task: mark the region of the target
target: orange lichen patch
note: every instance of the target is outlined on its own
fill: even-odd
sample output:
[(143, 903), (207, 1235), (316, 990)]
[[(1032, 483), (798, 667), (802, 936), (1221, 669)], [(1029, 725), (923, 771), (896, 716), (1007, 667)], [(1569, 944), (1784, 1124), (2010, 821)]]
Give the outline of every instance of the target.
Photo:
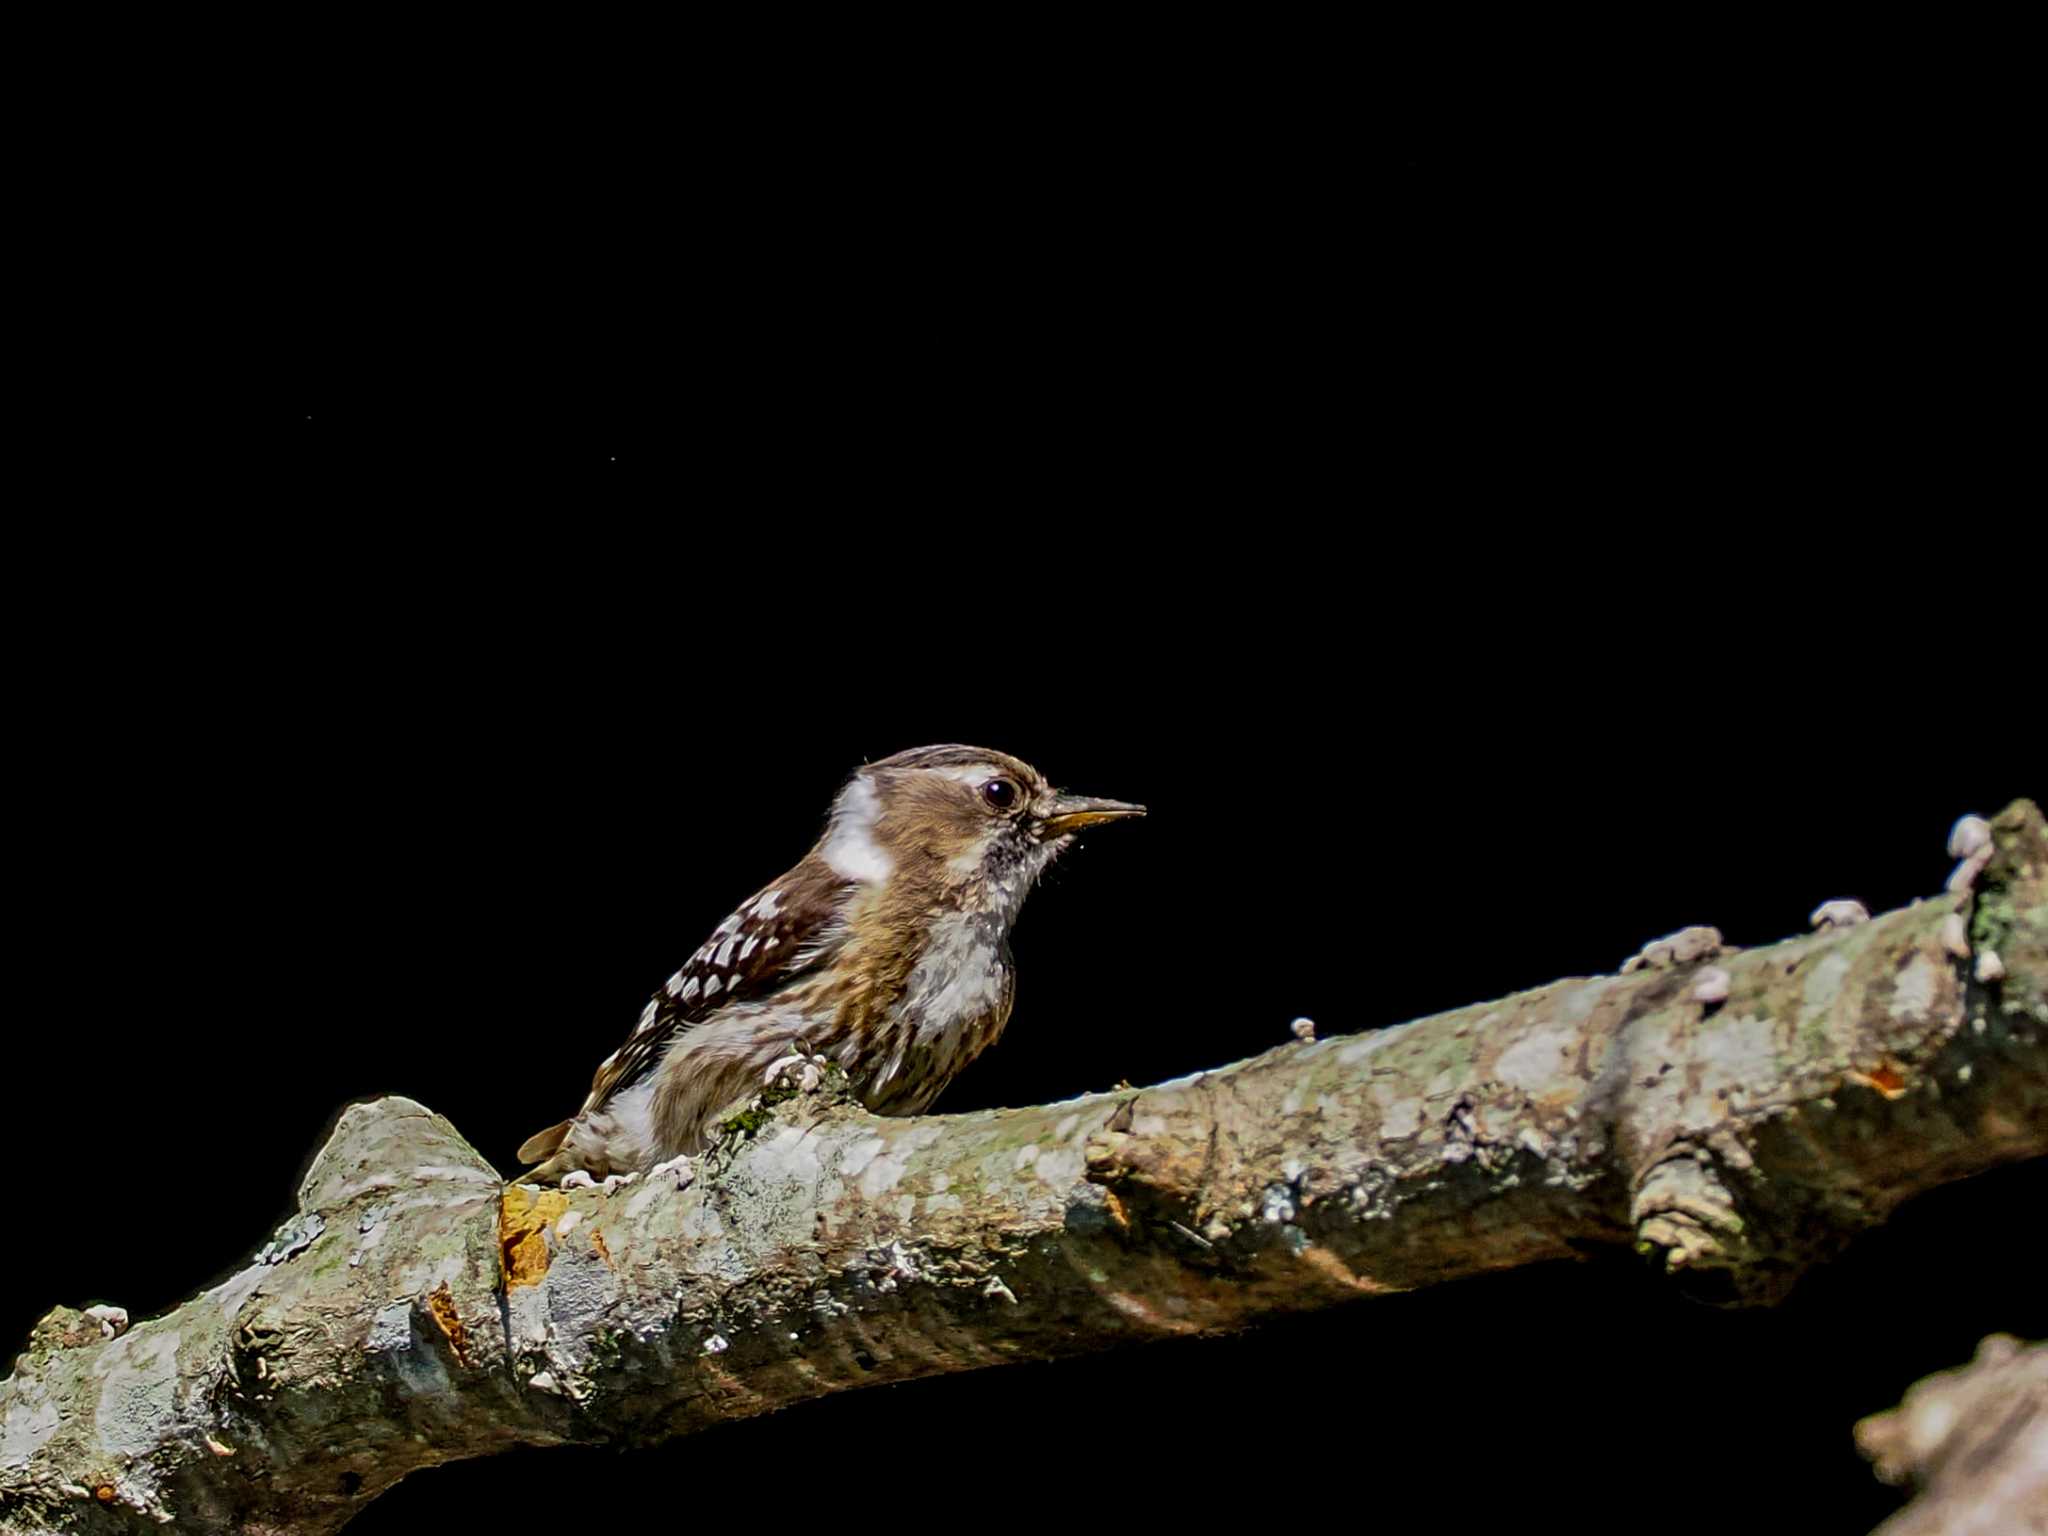
[(593, 1228), (591, 1235), (591, 1244), (593, 1249), (609, 1267), (615, 1267), (611, 1255), (600, 1230)]
[(1104, 1192), (1107, 1211), (1111, 1219), (1119, 1229), (1128, 1230), (1130, 1224), (1129, 1217), (1123, 1202), (1114, 1191), (1105, 1188)]
[(1878, 1092), (1890, 1101), (1902, 1097), (1907, 1090), (1907, 1080), (1900, 1065), (1888, 1057), (1881, 1060), (1869, 1074), (1851, 1069), (1846, 1075), (1849, 1081)]
[(457, 1310), (448, 1286), (444, 1283), (426, 1297), (429, 1313), (448, 1341), (459, 1365), (467, 1370), (471, 1365), (468, 1335)]
[(568, 1208), (568, 1196), (560, 1191), (529, 1192), (524, 1186), (508, 1185), (501, 1199), (499, 1231), (502, 1266), (508, 1290), (541, 1283), (551, 1261), (546, 1232)]
[(115, 1489), (110, 1485), (101, 1485), (96, 1491), (95, 1496), (100, 1503), (111, 1503), (115, 1497)]

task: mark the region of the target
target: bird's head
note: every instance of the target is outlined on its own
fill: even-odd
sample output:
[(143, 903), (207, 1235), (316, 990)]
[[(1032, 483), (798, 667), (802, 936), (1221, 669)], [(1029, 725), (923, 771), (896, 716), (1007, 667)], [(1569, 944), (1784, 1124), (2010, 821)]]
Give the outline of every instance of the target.
[(1012, 916), (1036, 877), (1087, 826), (1144, 815), (1142, 805), (1062, 793), (1026, 762), (997, 751), (958, 745), (940, 745), (909, 750), (864, 766), (854, 774), (837, 799), (819, 853), (841, 878), (881, 884), (907, 872), (921, 885), (931, 885), (960, 907)]

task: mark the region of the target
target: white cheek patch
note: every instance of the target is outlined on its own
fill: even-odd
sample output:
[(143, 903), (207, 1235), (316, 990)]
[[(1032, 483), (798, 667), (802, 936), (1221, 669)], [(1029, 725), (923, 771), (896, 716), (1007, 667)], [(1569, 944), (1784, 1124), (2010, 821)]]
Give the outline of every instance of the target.
[(844, 879), (866, 883), (881, 883), (893, 872), (893, 861), (874, 839), (872, 830), (880, 812), (879, 801), (871, 782), (857, 777), (841, 795), (822, 852), (825, 863)]
[(997, 829), (992, 827), (948, 861), (947, 867), (950, 873), (963, 877), (972, 875), (981, 868), (986, 858), (989, 845), (997, 834)]

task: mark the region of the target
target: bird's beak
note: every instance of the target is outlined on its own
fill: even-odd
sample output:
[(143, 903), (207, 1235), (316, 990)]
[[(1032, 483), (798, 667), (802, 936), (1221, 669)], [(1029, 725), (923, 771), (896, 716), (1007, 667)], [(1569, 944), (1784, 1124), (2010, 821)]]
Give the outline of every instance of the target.
[(1038, 836), (1044, 840), (1068, 834), (1098, 823), (1144, 816), (1144, 806), (1108, 799), (1062, 795), (1055, 798), (1037, 823)]

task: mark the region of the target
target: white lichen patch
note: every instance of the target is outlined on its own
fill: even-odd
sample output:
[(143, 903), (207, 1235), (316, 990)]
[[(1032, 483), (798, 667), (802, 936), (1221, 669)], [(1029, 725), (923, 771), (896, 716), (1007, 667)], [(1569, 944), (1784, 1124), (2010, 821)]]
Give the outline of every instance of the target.
[(567, 1246), (549, 1268), (539, 1287), (524, 1288), (540, 1291), (546, 1297), (548, 1334), (556, 1343), (549, 1357), (559, 1366), (566, 1365), (571, 1372), (581, 1372), (588, 1363), (589, 1350), (601, 1334), (600, 1320), (618, 1298), (618, 1281), (610, 1265), (587, 1243)]
[(558, 1239), (566, 1239), (581, 1220), (581, 1211), (571, 1210), (564, 1213), (555, 1226), (554, 1233)]
[(1762, 1015), (1746, 1014), (1733, 1017), (1720, 1016), (1706, 1028), (1673, 1035), (1675, 1021), (1662, 1014), (1646, 1020), (1629, 1044), (1629, 1095), (1639, 1100), (1653, 1123), (1662, 1121), (1681, 1131), (1705, 1130), (1718, 1123), (1729, 1098), (1762, 1083), (1772, 1082), (1778, 1049), (1772, 1020)]
[(1941, 982), (1948, 973), (1947, 968), (1925, 952), (1916, 952), (1911, 960), (1897, 975), (1889, 1010), (1892, 1018), (1901, 1020), (1925, 1017), (1933, 1006)]
[(1569, 1025), (1583, 1022), (1607, 995), (1609, 990), (1604, 982), (1592, 981), (1575, 987), (1559, 996), (1556, 1001), (1556, 1014), (1558, 1021)]
[(648, 1206), (673, 1200), (696, 1181), (696, 1171), (687, 1157), (679, 1157), (670, 1163), (661, 1163), (647, 1171), (647, 1179), (627, 1204), (625, 1215), (630, 1224)]
[(508, 1332), (524, 1351), (545, 1349), (551, 1333), (549, 1301), (540, 1286), (524, 1286), (508, 1291), (505, 1297)]
[(1820, 1021), (1833, 1010), (1840, 997), (1842, 985), (1852, 967), (1849, 955), (1838, 949), (1822, 956), (1811, 968), (1802, 990), (1802, 1028)]
[(204, 1294), (206, 1298), (213, 1300), (224, 1316), (232, 1317), (269, 1275), (267, 1267), (260, 1263), (255, 1263)]
[(1065, 1140), (1073, 1135), (1080, 1122), (1080, 1117), (1078, 1113), (1071, 1113), (1061, 1118), (1055, 1127), (1053, 1134), (1056, 1140)]
[(722, 1240), (725, 1235), (725, 1227), (717, 1212), (702, 1204), (695, 1204), (686, 1212), (680, 1225), (680, 1235), (691, 1244), (701, 1244)]
[(455, 1289), (461, 1289), (465, 1282), (466, 1257), (460, 1250), (420, 1259), (406, 1265), (394, 1277), (398, 1286), (409, 1294), (423, 1295), (443, 1285)]
[(1380, 1107), (1380, 1135), (1385, 1139), (1401, 1139), (1415, 1135), (1421, 1130), (1425, 1115), (1425, 1106), (1422, 1098), (1412, 1095), (1402, 1095), (1395, 1085), (1374, 1083), (1373, 1094)]
[(885, 1151), (871, 1160), (863, 1169), (858, 1180), (858, 1188), (868, 1200), (877, 1200), (885, 1193), (895, 1188), (907, 1171), (907, 1165), (902, 1158)]
[(1079, 1178), (1085, 1165), (1085, 1150), (1078, 1146), (1069, 1145), (1051, 1149), (1041, 1154), (1033, 1168), (1038, 1178), (1049, 1185), (1064, 1186)]
[(963, 1204), (959, 1197), (948, 1193), (938, 1192), (927, 1195), (924, 1201), (924, 1209), (927, 1217), (937, 1217), (957, 1214), (964, 1209)]
[(384, 1229), (380, 1226), (367, 1235), (363, 1242), (351, 1251), (348, 1261), (349, 1267), (354, 1268), (360, 1267), (369, 1254), (369, 1250), (381, 1239)]
[(849, 1145), (840, 1157), (838, 1171), (844, 1178), (858, 1178), (873, 1160), (882, 1153), (889, 1143), (882, 1137), (868, 1137)]
[(1337, 1052), (1335, 1061), (1338, 1066), (1350, 1066), (1381, 1050), (1414, 1029), (1414, 1024), (1404, 1024), (1372, 1032), (1343, 1045)]
[(305, 1212), (291, 1219), (278, 1229), (272, 1240), (256, 1256), (256, 1263), (271, 1265), (280, 1264), (288, 1261), (311, 1246), (325, 1231), (325, 1219), (317, 1212)]
[(169, 1329), (145, 1327), (110, 1345), (101, 1363), (102, 1381), (95, 1414), (101, 1449), (117, 1457), (142, 1458), (161, 1445), (176, 1427), (177, 1350), (180, 1336)]
[(375, 1314), (363, 1348), (370, 1353), (387, 1353), (412, 1348), (411, 1312), (412, 1306), (410, 1300), (399, 1300), (386, 1305)]
[(1567, 1027), (1539, 1025), (1526, 1033), (1501, 1053), (1496, 1061), (1494, 1075), (1503, 1082), (1528, 1092), (1556, 1085), (1569, 1053), (1579, 1038), (1577, 1030)]
[(1025, 1145), (1017, 1150), (1014, 1159), (1014, 1169), (1020, 1172), (1027, 1167), (1035, 1163), (1040, 1153), (1040, 1148), (1034, 1143)]
[(781, 1127), (757, 1146), (749, 1162), (749, 1173), (760, 1179), (793, 1183), (808, 1187), (817, 1184), (821, 1173), (818, 1139), (814, 1131), (796, 1127)]
[(0, 1469), (14, 1470), (27, 1466), (31, 1458), (56, 1432), (63, 1419), (55, 1401), (50, 1399), (42, 1383), (18, 1374), (14, 1377), (15, 1388), (9, 1398), (4, 1415), (0, 1415)]

